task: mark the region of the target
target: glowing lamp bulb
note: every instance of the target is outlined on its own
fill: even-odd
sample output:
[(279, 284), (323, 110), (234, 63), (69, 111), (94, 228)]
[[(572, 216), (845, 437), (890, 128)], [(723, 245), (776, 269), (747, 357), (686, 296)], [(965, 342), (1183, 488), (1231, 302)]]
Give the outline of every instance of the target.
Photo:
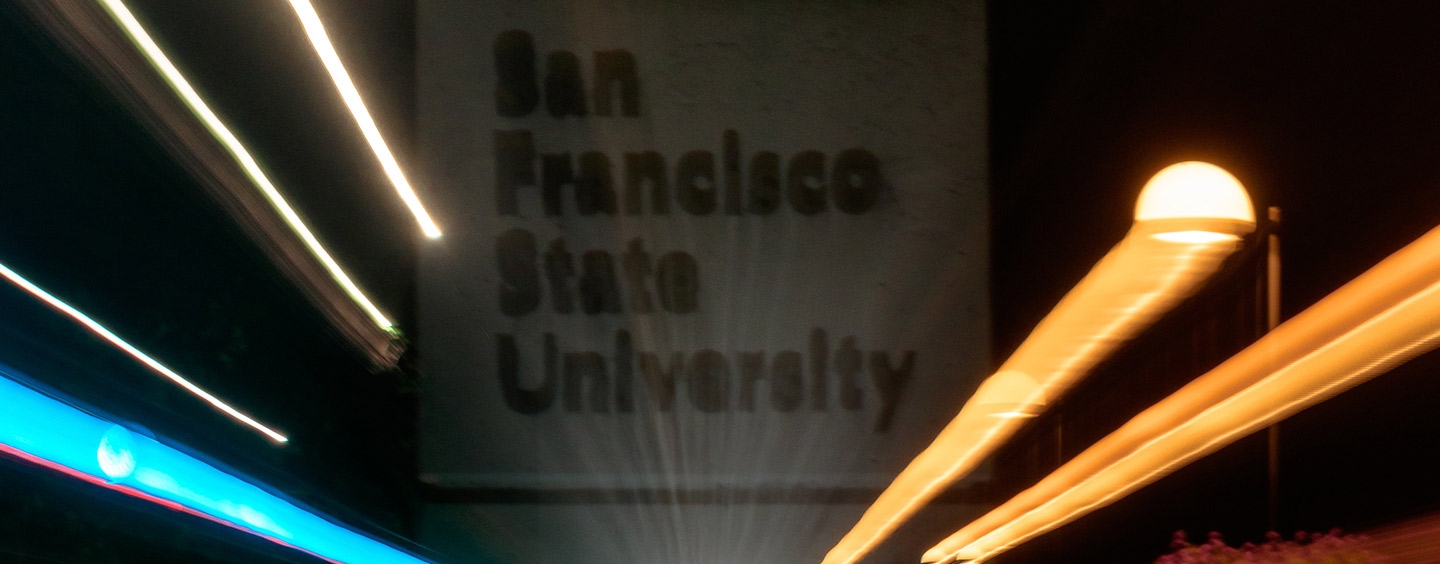
[(1162, 170), (1149, 180), (1140, 194), (1135, 213), (1135, 221), (1150, 237), (1162, 241), (1185, 244), (1209, 244), (1237, 240), (1254, 229), (1255, 219), (1252, 203), (1243, 185), (1232, 175), (1220, 167), (1207, 163), (1191, 161), (1174, 164)]

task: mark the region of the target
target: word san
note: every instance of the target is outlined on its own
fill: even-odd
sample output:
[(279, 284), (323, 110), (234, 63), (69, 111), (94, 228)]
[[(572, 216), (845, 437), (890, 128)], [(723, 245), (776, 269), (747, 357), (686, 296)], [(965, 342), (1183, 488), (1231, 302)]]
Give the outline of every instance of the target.
[[(500, 34), (493, 43), (496, 77), (495, 102), (498, 115), (506, 117), (526, 117), (537, 110), (543, 97), (547, 114), (560, 119), (568, 116), (583, 117), (587, 115), (586, 93), (579, 57), (573, 52), (561, 50), (549, 53), (546, 58), (546, 73), (542, 80), (539, 73), (534, 39), (527, 31), (509, 30)], [(593, 60), (594, 94), (594, 116), (615, 116), (615, 94), (618, 89), (619, 113), (633, 117), (639, 115), (639, 79), (634, 54), (623, 50), (595, 51)]]

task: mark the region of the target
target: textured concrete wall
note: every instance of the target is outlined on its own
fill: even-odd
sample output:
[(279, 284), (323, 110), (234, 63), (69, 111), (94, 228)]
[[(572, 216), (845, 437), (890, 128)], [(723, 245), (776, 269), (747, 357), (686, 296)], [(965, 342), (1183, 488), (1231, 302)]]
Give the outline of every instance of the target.
[[(782, 2), (688, 3), (436, 2), (418, 4), (418, 140), (422, 175), (447, 237), (422, 249), (419, 346), (423, 352), (422, 479), (442, 488), (488, 491), (583, 492), (703, 492), (704, 503), (608, 505), (582, 495), (565, 507), (480, 504), (427, 511), (427, 527), (435, 535), (471, 531), (498, 551), (532, 561), (780, 562), (815, 557), (864, 509), (854, 501), (827, 509), (828, 492), (866, 492), (881, 487), (948, 421), (988, 368), (988, 328), (984, 14), (981, 2)], [(576, 534), (532, 550), (519, 540), (556, 526)], [(571, 519), (614, 530), (556, 525)]]

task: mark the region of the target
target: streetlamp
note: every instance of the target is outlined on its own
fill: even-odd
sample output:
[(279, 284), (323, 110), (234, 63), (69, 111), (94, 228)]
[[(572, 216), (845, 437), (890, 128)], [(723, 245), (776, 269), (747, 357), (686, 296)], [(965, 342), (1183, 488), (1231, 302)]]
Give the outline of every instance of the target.
[(1253, 206), (1242, 184), (1222, 168), (1202, 162), (1182, 162), (1161, 170), (1141, 190), (1131, 231), (1055, 306), (995, 374), (987, 378), (961, 410), (925, 450), (915, 457), (825, 558), (822, 564), (853, 564), (884, 540), (892, 531), (952, 483), (962, 479), (1024, 424), (1024, 420), (1042, 412), (1047, 402), (1059, 397), (1120, 345), (1139, 333), (1197, 289), (1239, 245), (1241, 238), (1255, 229)]

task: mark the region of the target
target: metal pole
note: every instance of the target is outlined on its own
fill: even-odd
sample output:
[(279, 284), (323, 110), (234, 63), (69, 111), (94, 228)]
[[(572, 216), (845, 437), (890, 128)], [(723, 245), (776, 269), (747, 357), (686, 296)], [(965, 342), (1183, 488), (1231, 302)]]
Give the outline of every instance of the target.
[[(1267, 286), (1266, 300), (1267, 304), (1267, 332), (1272, 331), (1280, 323), (1280, 284), (1281, 276), (1280, 247), (1278, 228), (1281, 216), (1279, 207), (1272, 206), (1267, 209), (1270, 225), (1267, 243), (1268, 249), (1266, 278)], [(1279, 506), (1279, 447), (1280, 435), (1279, 422), (1268, 427), (1268, 524), (1269, 530), (1278, 532)]]

